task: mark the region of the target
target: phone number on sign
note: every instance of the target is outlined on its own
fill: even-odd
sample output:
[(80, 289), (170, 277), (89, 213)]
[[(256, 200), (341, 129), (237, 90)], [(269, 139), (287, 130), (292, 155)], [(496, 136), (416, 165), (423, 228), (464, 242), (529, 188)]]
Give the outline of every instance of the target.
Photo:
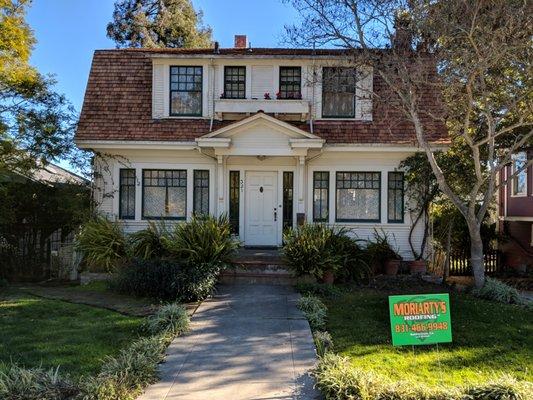
[(395, 324), (395, 331), (399, 333), (406, 332), (424, 332), (428, 331), (447, 330), (448, 328), (448, 322), (435, 322), (431, 323), (424, 324), (424, 323), (415, 324), (411, 326), (407, 324)]

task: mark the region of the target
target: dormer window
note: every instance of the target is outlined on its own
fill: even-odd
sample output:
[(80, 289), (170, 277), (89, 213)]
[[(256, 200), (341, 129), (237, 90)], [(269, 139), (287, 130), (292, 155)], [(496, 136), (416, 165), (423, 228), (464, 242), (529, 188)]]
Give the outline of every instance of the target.
[(283, 99), (301, 99), (301, 67), (280, 67), (279, 78), (279, 94), (278, 98)]
[(246, 99), (246, 67), (242, 66), (226, 66), (224, 70), (224, 90), (223, 97), (229, 99)]
[(170, 66), (170, 116), (202, 116), (202, 92), (203, 70), (201, 66)]
[(355, 107), (356, 73), (355, 68), (331, 67), (323, 68), (322, 87), (322, 118), (355, 118)]

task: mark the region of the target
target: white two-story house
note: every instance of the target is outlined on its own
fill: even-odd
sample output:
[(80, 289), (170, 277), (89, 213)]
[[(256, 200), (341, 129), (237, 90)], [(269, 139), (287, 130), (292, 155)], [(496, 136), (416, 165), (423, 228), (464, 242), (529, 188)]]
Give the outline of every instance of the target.
[[(408, 233), (412, 222), (399, 163), (418, 150), (413, 128), (397, 107), (397, 99), (370, 67), (350, 67), (349, 56), (344, 50), (261, 48), (249, 48), (244, 37), (236, 36), (235, 48), (193, 49), (141, 49), (101, 50), (95, 52), (76, 138), (79, 147), (95, 151), (95, 196), (100, 212), (118, 220), (128, 232), (144, 228), (149, 220), (185, 221), (194, 213), (228, 214), (237, 237), (247, 246), (281, 246), (283, 229), (306, 221), (348, 226), (361, 238), (371, 237), (375, 228), (386, 230), (406, 259), (412, 258), (408, 243)], [(447, 135), (444, 126), (426, 120), (433, 143), (446, 143)], [(438, 111), (438, 95), (427, 92), (427, 111)], [(423, 228), (415, 230), (414, 242), (421, 241)]]

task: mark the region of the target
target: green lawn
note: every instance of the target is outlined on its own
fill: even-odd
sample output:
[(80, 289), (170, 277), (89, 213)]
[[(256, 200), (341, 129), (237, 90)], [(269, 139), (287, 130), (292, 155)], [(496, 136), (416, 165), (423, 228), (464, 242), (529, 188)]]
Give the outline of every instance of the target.
[(495, 374), (508, 373), (519, 379), (533, 380), (533, 312), (518, 307), (499, 304), (477, 299), (468, 295), (451, 293), (451, 303), (453, 343), (439, 345), (438, 353), (435, 346), (425, 346), (394, 348), (391, 344), (388, 305), (388, 294), (401, 294), (369, 289), (354, 289), (334, 299), (324, 299), (328, 309), (328, 323), (327, 330), (331, 333), (336, 351), (351, 358), (355, 366), (381, 373), (393, 379), (416, 381), (424, 381), (429, 384), (455, 385), (479, 382), (484, 382)]
[(27, 294), (14, 292), (7, 296), (0, 297), (0, 362), (16, 362), (28, 367), (55, 367), (59, 365), (61, 370), (75, 377), (98, 372), (103, 358), (107, 355), (113, 355), (138, 336), (142, 318), (127, 316), (115, 312), (89, 306), (35, 297)]

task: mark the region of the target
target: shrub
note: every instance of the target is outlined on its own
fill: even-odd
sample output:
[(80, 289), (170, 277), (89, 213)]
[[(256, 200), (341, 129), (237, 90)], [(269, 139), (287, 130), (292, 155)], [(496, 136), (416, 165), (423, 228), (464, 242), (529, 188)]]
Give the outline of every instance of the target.
[(68, 378), (62, 377), (59, 372), (59, 368), (46, 370), (41, 368), (34, 368), (28, 369), (12, 364), (7, 365), (0, 365), (0, 398), (7, 400), (55, 400), (70, 399), (79, 392), (78, 388), (70, 382)]
[(149, 260), (134, 259), (128, 265), (124, 266), (117, 271), (110, 283), (111, 289), (118, 292), (143, 297), (147, 297), (167, 301), (196, 301), (207, 297), (213, 290), (220, 268), (216, 265), (210, 264), (190, 265), (180, 262), (159, 259)]
[(161, 337), (155, 336), (150, 338), (141, 340), (133, 343), (130, 347), (121, 351), (118, 356), (104, 358), (104, 363), (101, 371), (96, 378), (88, 381), (85, 385), (84, 390), (86, 394), (83, 399), (87, 400), (91, 399), (98, 400), (132, 400), (136, 398), (146, 386), (157, 381), (157, 365), (164, 359), (164, 352), (166, 345)]
[(472, 292), (475, 296), (485, 299), (496, 301), (501, 303), (514, 304), (526, 304), (525, 300), (521, 297), (518, 291), (514, 288), (496, 279), (486, 277), (485, 283), (483, 287), (479, 289), (473, 289)]
[(297, 306), (304, 314), (307, 319), (312, 330), (324, 330), (326, 323), (327, 307), (321, 302), (319, 298), (311, 295), (303, 296), (298, 300)]
[(334, 253), (331, 245), (333, 240), (334, 233), (333, 229), (321, 224), (305, 224), (295, 229), (287, 230), (284, 236), (284, 242), (283, 253), (287, 266), (295, 275), (300, 276), (309, 274), (321, 279), (325, 271), (330, 270), (335, 271), (341, 267), (341, 256)]
[(368, 257), (366, 249), (362, 249), (359, 245), (360, 240), (349, 237), (346, 229), (342, 229), (334, 233), (330, 246), (332, 252), (340, 257), (340, 267), (337, 271), (336, 276), (344, 281), (353, 281), (357, 282), (368, 278), (371, 274), (370, 266), (367, 261)]
[(147, 229), (141, 230), (134, 233), (129, 236), (129, 239), (131, 247), (131, 252), (134, 257), (148, 260), (146, 259), (160, 258), (167, 255), (167, 252), (164, 246), (162, 237), (165, 235), (166, 229), (164, 225), (158, 226), (150, 221)]
[(192, 265), (207, 264), (216, 264), (220, 267), (224, 267), (231, 262), (231, 258), (239, 243), (231, 236), (231, 228), (227, 216), (214, 217), (201, 215), (203, 216), (194, 216), (188, 223), (176, 225), (174, 231), (169, 235), (163, 238), (166, 249), (174, 256)]
[(391, 260), (401, 260), (401, 257), (396, 250), (394, 250), (389, 240), (387, 233), (382, 230), (381, 233), (375, 229), (374, 232), (374, 236), (373, 240), (369, 240), (366, 249), (367, 256), (369, 260), (369, 264), (375, 267), (383, 267), (386, 261)]
[(306, 295), (310, 294), (330, 298), (334, 298), (338, 297), (343, 294), (344, 290), (337, 286), (331, 284), (319, 283), (298, 282), (295, 286), (297, 291), (302, 294)]
[(313, 333), (316, 350), (319, 357), (323, 357), (326, 352), (333, 350), (333, 341), (331, 336), (328, 332), (324, 331), (317, 331)]
[(533, 392), (533, 383), (529, 382), (520, 382), (509, 376), (503, 376), (495, 380), (486, 384), (472, 387), (466, 389), (464, 398), (470, 400), (528, 400)]
[(92, 270), (98, 270), (113, 271), (119, 262), (126, 257), (127, 251), (127, 244), (126, 239), (120, 227), (117, 223), (112, 222), (103, 217), (98, 217), (88, 221), (83, 225), (76, 239), (76, 248), (84, 255), (84, 259)]
[(152, 335), (172, 335), (172, 336), (180, 334), (188, 330), (190, 320), (186, 308), (182, 305), (176, 303), (173, 303), (162, 306), (157, 312), (157, 313), (147, 318), (145, 324), (145, 328), (148, 333)]
[(316, 380), (316, 386), (321, 390), (324, 395), (326, 400), (365, 400), (376, 399), (381, 389), (382, 381), (379, 377), (372, 373), (363, 371), (352, 367), (348, 359), (332, 353), (326, 353), (320, 360), (317, 367), (313, 373)]

